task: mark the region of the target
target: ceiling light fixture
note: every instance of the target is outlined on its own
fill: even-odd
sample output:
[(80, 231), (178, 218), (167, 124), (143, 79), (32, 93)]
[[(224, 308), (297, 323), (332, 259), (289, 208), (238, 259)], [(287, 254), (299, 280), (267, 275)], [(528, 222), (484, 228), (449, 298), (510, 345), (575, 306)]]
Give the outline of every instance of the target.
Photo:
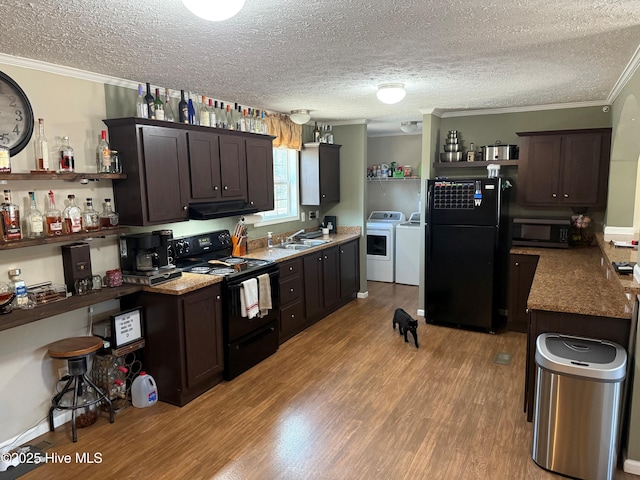
[(384, 103), (389, 104), (395, 104), (401, 101), (405, 97), (406, 93), (404, 88), (404, 84), (400, 83), (389, 83), (385, 84), (379, 84), (377, 94), (378, 99)]
[(297, 110), (292, 110), (290, 116), (291, 121), (297, 124), (301, 125), (307, 123), (311, 118), (309, 110), (303, 109)]
[(229, 19), (238, 13), (242, 8), (246, 0), (181, 0), (187, 9), (197, 16), (205, 20), (212, 21), (221, 21)]
[(401, 130), (405, 133), (413, 133), (417, 131), (418, 129), (418, 121), (404, 121), (406, 122), (401, 122)]

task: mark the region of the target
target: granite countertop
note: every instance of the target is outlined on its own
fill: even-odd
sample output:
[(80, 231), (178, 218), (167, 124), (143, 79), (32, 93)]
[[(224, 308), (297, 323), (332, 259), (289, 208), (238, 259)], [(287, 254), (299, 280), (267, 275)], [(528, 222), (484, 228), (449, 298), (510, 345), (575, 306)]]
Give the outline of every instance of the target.
[(640, 294), (640, 284), (635, 281), (632, 274), (626, 275), (617, 274), (612, 266), (612, 262), (632, 262), (636, 263), (638, 260), (638, 248), (617, 247), (611, 242), (605, 241), (603, 233), (596, 233), (596, 240), (604, 258), (605, 265), (609, 270), (608, 275), (613, 276), (619, 281), (625, 291), (634, 295)]
[(601, 265), (602, 253), (599, 247), (579, 247), (566, 249), (513, 247), (510, 252), (516, 254), (535, 255), (539, 258), (527, 304), (529, 309), (618, 318), (631, 318), (631, 304), (617, 278), (606, 274), (606, 270)]
[[(250, 249), (245, 257), (273, 261), (277, 263), (305, 255), (311, 252), (317, 251), (334, 245), (338, 245), (361, 237), (360, 229), (356, 228), (353, 233), (347, 228), (340, 233), (323, 236), (317, 239), (330, 240), (329, 243), (299, 251), (276, 248), (265, 248)], [(201, 288), (221, 282), (224, 278), (221, 276), (196, 274), (184, 272), (181, 277), (152, 287), (148, 286), (143, 287), (144, 291), (148, 292), (173, 295), (180, 295), (192, 292)]]

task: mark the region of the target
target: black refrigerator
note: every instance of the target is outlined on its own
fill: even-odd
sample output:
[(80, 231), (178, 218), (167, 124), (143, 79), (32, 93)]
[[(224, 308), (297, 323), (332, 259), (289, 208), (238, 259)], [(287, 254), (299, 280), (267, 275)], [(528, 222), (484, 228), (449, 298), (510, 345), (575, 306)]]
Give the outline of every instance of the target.
[(498, 276), (501, 270), (500, 239), (500, 227), (502, 199), (500, 178), (471, 178), (467, 179), (439, 179), (427, 181), (427, 199), (425, 249), (425, 297), (427, 323), (480, 330), (495, 333), (499, 321), (497, 308), (499, 297)]

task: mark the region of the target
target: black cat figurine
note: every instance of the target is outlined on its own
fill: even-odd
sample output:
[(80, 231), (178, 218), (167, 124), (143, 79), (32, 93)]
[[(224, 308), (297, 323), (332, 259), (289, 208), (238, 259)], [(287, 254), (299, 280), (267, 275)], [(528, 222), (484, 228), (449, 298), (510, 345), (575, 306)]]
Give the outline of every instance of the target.
[(403, 309), (399, 308), (394, 311), (393, 326), (394, 330), (397, 323), (399, 328), (399, 333), (404, 335), (405, 342), (408, 342), (408, 332), (410, 332), (413, 336), (416, 348), (419, 348), (417, 336), (417, 331), (418, 321), (414, 319), (406, 312)]

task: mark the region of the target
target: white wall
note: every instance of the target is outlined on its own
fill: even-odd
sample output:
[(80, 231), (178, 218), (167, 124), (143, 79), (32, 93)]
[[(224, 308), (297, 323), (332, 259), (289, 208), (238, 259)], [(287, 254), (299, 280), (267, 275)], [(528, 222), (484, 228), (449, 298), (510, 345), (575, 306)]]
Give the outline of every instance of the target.
[[(47, 354), (47, 345), (62, 338), (87, 334), (88, 309), (81, 309), (0, 332), (0, 441), (0, 445), (35, 425), (46, 417), (51, 398), (54, 394), (58, 368), (65, 362), (51, 360)], [(51, 148), (50, 154), (54, 160), (61, 137), (67, 135), (75, 151), (77, 171), (95, 172), (95, 150), (100, 132), (105, 127), (101, 120), (105, 117), (105, 101), (103, 84), (25, 68), (0, 64), (0, 70), (15, 80), (23, 89), (31, 102), (36, 120), (40, 117), (45, 119), (45, 132)], [(8, 269), (20, 268), (23, 273), (22, 278), (29, 284), (47, 281), (64, 283), (60, 244), (0, 251), (0, 281), (8, 281)], [(44, 211), (46, 193), (52, 188), (56, 197), (57, 206), (64, 208), (67, 195), (73, 193), (82, 201), (87, 197), (93, 197), (100, 210), (103, 199), (112, 196), (111, 181), (92, 182), (86, 185), (57, 180), (53, 181), (11, 181), (2, 187), (11, 190), (14, 203), (19, 205), (24, 219), (27, 191), (35, 190), (39, 208)], [(108, 237), (91, 241), (92, 271), (100, 274), (119, 265), (116, 237)], [(11, 159), (13, 173), (27, 172), (35, 167), (33, 140), (23, 151)], [(96, 306), (96, 313), (119, 307), (116, 300)]]

